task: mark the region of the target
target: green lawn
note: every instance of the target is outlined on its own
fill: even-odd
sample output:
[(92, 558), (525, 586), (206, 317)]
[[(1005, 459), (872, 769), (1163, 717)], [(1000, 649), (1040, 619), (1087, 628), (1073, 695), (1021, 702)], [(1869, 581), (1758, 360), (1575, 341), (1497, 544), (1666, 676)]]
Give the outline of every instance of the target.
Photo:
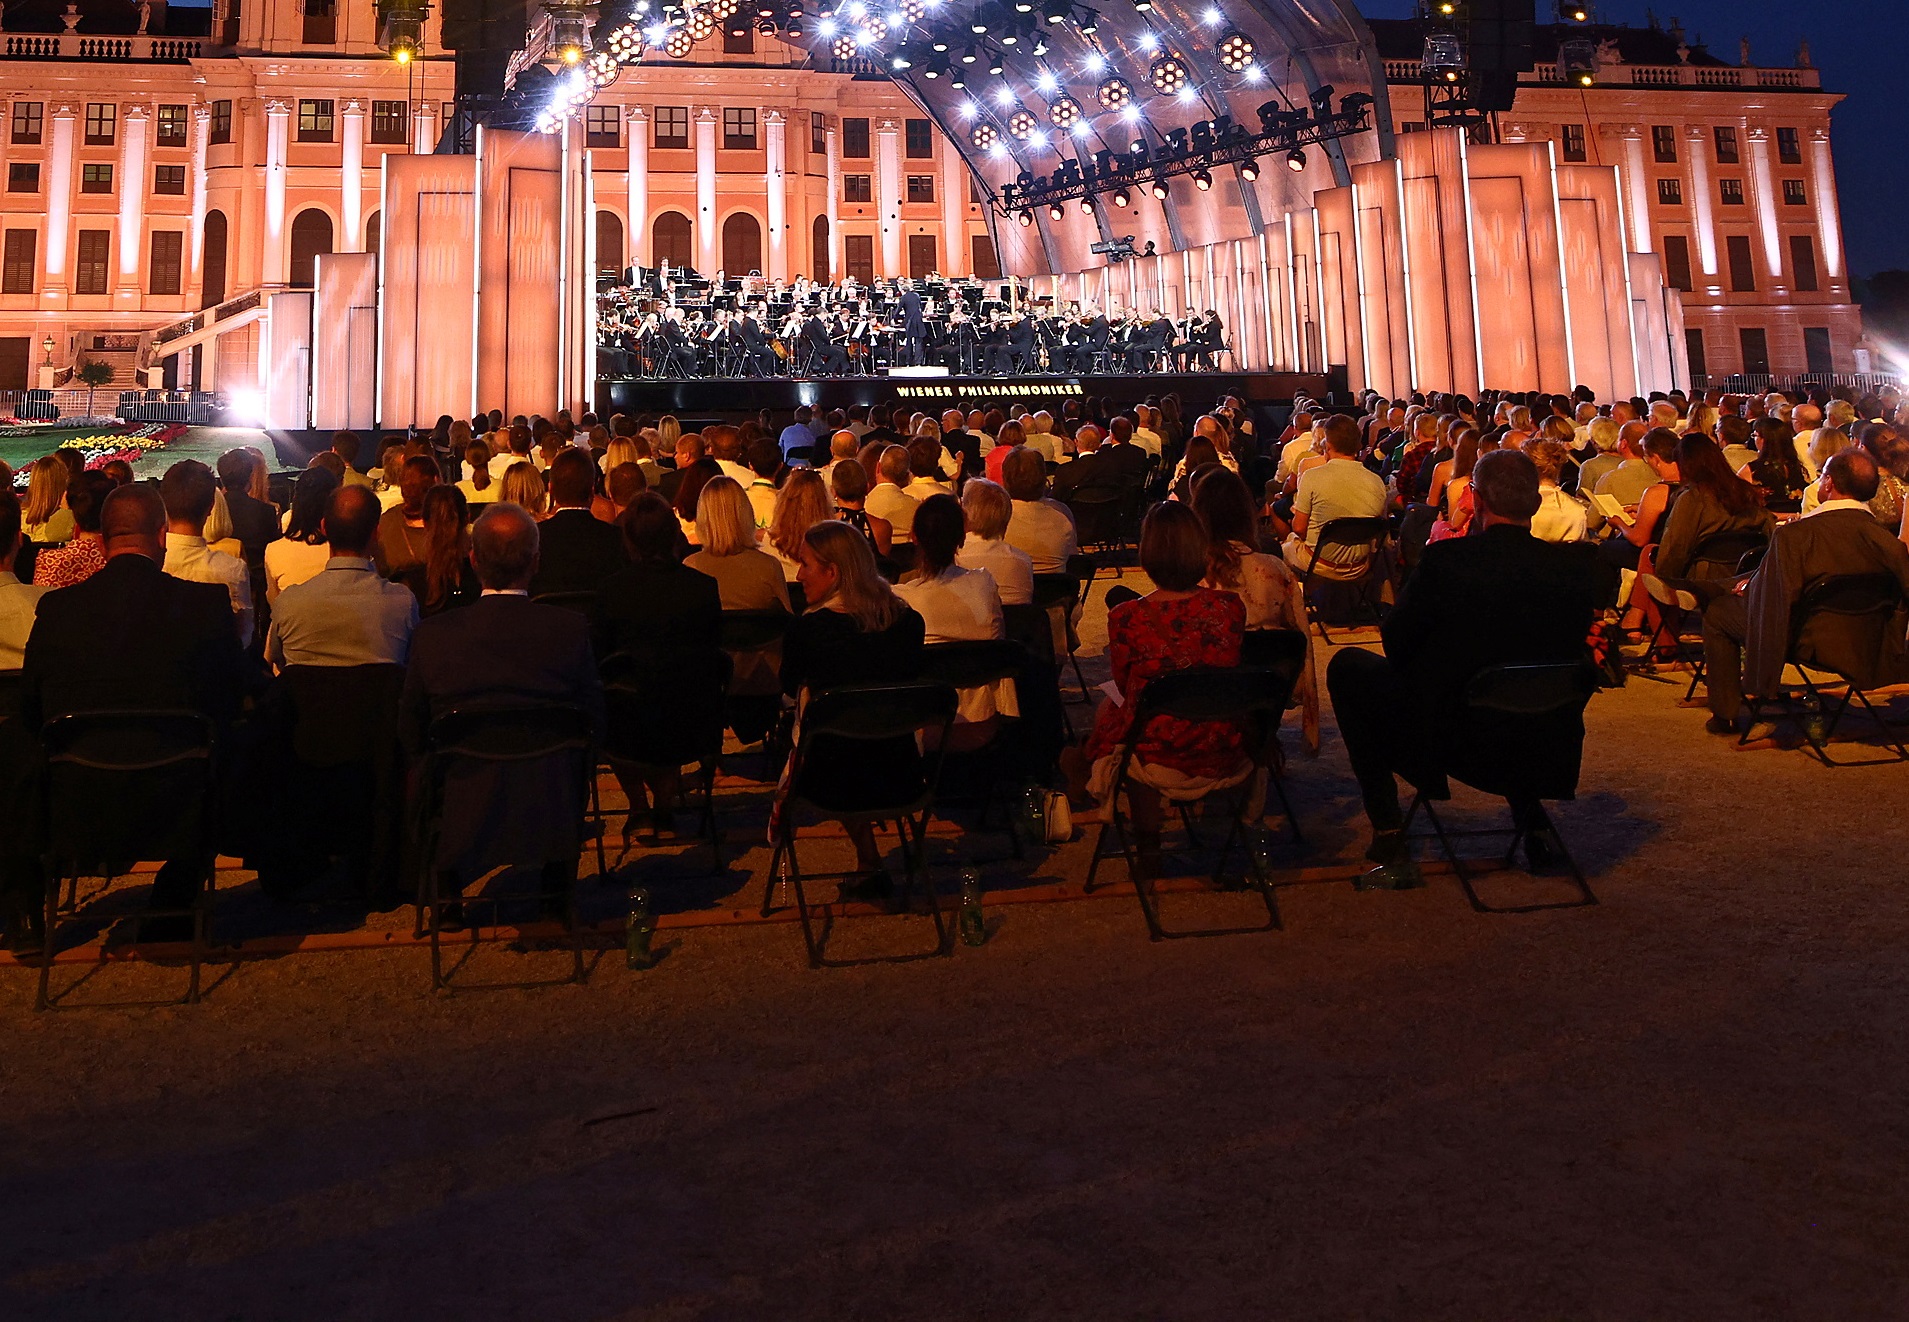
[(104, 429), (96, 427), (82, 428), (52, 427), (29, 436), (15, 437), (0, 437), (0, 459), (17, 472), (27, 467), (35, 460), (53, 451), (70, 440), (80, 437), (100, 434)]

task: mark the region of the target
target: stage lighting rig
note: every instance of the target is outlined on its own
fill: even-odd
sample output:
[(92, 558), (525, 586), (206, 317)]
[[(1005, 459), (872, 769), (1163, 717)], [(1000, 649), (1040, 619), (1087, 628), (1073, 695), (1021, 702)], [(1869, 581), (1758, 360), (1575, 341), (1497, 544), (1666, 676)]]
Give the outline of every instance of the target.
[(1223, 68), (1234, 73), (1244, 72), (1253, 62), (1256, 51), (1254, 43), (1242, 33), (1235, 31), (1224, 34), (1216, 46), (1216, 56)]
[(1132, 86), (1125, 79), (1118, 76), (1111, 76), (1101, 81), (1096, 90), (1096, 99), (1103, 108), (1109, 110), (1121, 110), (1133, 100), (1134, 92)]
[(1096, 255), (1105, 255), (1111, 263), (1120, 263), (1135, 257), (1134, 235), (1126, 235), (1114, 239), (1098, 241), (1090, 245), (1090, 252)]
[(382, 7), (378, 9), (377, 43), (397, 64), (406, 65), (421, 54), (423, 29), (428, 12), (428, 5)]
[(1575, 38), (1559, 43), (1558, 67), (1560, 74), (1567, 83), (1586, 88), (1595, 86), (1598, 67), (1598, 49), (1596, 43), (1587, 39)]

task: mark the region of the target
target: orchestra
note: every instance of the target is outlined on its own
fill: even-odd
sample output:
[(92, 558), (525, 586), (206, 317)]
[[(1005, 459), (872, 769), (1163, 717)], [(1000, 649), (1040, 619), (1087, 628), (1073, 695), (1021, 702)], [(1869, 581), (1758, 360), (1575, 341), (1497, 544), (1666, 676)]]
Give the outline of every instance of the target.
[(631, 267), (621, 280), (601, 281), (598, 292), (599, 371), (606, 377), (665, 379), (872, 376), (897, 368), (937, 367), (959, 376), (1087, 375), (1216, 372), (1220, 357), (1230, 351), (1220, 317), (1210, 309), (1179, 320), (1150, 309), (1105, 308), (1026, 296), (1010, 283), (991, 288), (979, 280), (941, 277), (820, 284), (799, 276), (793, 283), (750, 277), (706, 279), (666, 263), (656, 268)]

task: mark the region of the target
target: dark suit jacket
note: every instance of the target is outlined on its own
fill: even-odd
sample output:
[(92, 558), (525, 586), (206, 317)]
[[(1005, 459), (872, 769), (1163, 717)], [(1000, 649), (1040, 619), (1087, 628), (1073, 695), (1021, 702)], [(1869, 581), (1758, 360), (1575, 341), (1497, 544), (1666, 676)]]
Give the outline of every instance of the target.
[(1055, 498), (1063, 500), (1078, 492), (1086, 490), (1111, 490), (1139, 486), (1138, 476), (1128, 478), (1125, 464), (1117, 457), (1098, 449), (1057, 466), (1052, 481)]
[[(1747, 588), (1748, 633), (1745, 651), (1745, 692), (1764, 696), (1778, 689), (1801, 595), (1819, 580), (1832, 575), (1891, 574), (1909, 594), (1909, 550), (1865, 509), (1833, 509), (1778, 526), (1766, 556)], [(1798, 654), (1839, 670), (1864, 688), (1909, 680), (1909, 659), (1905, 659), (1905, 618), (1900, 609), (1892, 623), (1881, 629), (1859, 618), (1824, 615), (1811, 620), (1798, 639)]]
[(629, 563), (618, 528), (597, 518), (587, 509), (567, 508), (558, 510), (540, 525), (539, 568), (530, 588), (534, 596), (546, 593), (597, 591), (608, 577)]
[[(453, 708), (553, 703), (573, 704), (588, 713), (595, 739), (602, 741), (605, 727), (604, 697), (585, 617), (579, 612), (535, 603), (524, 597), (498, 594), (422, 621), (414, 634), (400, 707), (399, 727), (404, 746), (415, 754), (425, 750), (432, 720)], [(456, 872), (467, 881), (500, 863), (527, 863), (575, 856), (579, 805), (569, 799), (566, 779), (540, 763), (467, 768), (446, 785), (436, 866)]]
[(1578, 661), (1587, 656), (1587, 639), (1602, 580), (1596, 554), (1588, 545), (1552, 545), (1534, 538), (1527, 529), (1500, 524), (1475, 535), (1428, 545), (1381, 631), (1386, 652), (1412, 699), (1419, 735), (1441, 768), (1476, 786), (1496, 793), (1509, 775), (1538, 797), (1565, 797), (1574, 792), (1583, 738), (1581, 710), (1539, 729), (1525, 721), (1516, 739), (1461, 718), (1460, 703), (1470, 678), (1491, 665)]
[(1138, 486), (1144, 482), (1151, 458), (1146, 451), (1131, 442), (1117, 443), (1109, 438), (1094, 452), (1110, 469), (1118, 474), (1123, 485)]
[(244, 558), (248, 566), (256, 569), (262, 566), (265, 545), (281, 536), (278, 511), (272, 505), (258, 500), (243, 492), (226, 492), (226, 502), (234, 534), (241, 544)]
[(633, 563), (603, 582), (595, 614), (596, 647), (600, 658), (622, 658), (604, 669), (620, 686), (636, 689), (635, 695), (620, 691), (611, 702), (609, 752), (662, 761), (664, 752), (680, 753), (679, 764), (693, 759), (713, 743), (720, 747), (729, 661), (721, 649), (721, 598), (716, 579), (675, 562), (666, 564)]
[(917, 291), (909, 290), (903, 293), (899, 301), (906, 332), (911, 336), (918, 336), (923, 332), (924, 322), (922, 301)]

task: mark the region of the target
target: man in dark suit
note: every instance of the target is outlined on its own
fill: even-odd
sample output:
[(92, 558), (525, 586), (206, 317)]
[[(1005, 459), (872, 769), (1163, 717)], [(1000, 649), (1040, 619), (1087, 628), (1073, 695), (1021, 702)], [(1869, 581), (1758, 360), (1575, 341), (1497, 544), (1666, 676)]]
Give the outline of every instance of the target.
[(923, 347), (925, 324), (922, 300), (911, 281), (904, 281), (899, 303), (902, 316), (903, 336), (902, 356), (904, 365), (914, 366), (923, 363)]
[(1008, 336), (1009, 354), (1013, 372), (1026, 373), (1034, 368), (1037, 354), (1037, 330), (1034, 319), (1024, 312), (1010, 326)]
[[(117, 489), (105, 501), (100, 522), (106, 564), (86, 581), (44, 595), (22, 662), (22, 726), (35, 731), (60, 716), (91, 711), (181, 709), (209, 716), (222, 730), (238, 712), (244, 681), (243, 664), (227, 589), (217, 584), (190, 581), (165, 574), (167, 514), (156, 486), (136, 485)], [(165, 860), (152, 889), (152, 908), (166, 911), (188, 908), (212, 859), (209, 839), (204, 847)], [(149, 919), (141, 928), (141, 940), (184, 940), (192, 935), (189, 918)]]
[(1081, 427), (1076, 435), (1077, 457), (1058, 466), (1052, 478), (1054, 498), (1064, 501), (1082, 490), (1111, 491), (1138, 484), (1124, 479), (1119, 462), (1103, 453), (1101, 430), (1092, 423)]
[(234, 449), (220, 456), (216, 465), (220, 484), (223, 489), (233, 534), (241, 544), (244, 559), (261, 583), (255, 583), (255, 600), (262, 600), (262, 567), (265, 545), (281, 536), (279, 513), (273, 506), (250, 495), (249, 490), (253, 465), (259, 461), (256, 452), (246, 449)]
[[(529, 601), (529, 588), (538, 570), (539, 526), (529, 514), (515, 505), (499, 504), (487, 509), (472, 528), (471, 558), (484, 592), (476, 603), (424, 620), (414, 634), (400, 707), (399, 729), (404, 746), (415, 755), (427, 751), (431, 722), (451, 709), (548, 703), (574, 705), (587, 713), (595, 741), (603, 739), (606, 707), (585, 615)], [(464, 771), (446, 785), (435, 864), (449, 894), (499, 864), (543, 861), (545, 899), (572, 886), (581, 842), (576, 832), (581, 805), (569, 799), (570, 782), (544, 764), (498, 764), (487, 772)]]
[(549, 469), (549, 492), (554, 511), (540, 527), (539, 567), (531, 585), (532, 595), (597, 591), (603, 580), (627, 564), (627, 556), (616, 527), (595, 517), (590, 508), (594, 484), (593, 464), (587, 454), (572, 447), (558, 454)]
[[(1461, 704), (1466, 685), (1478, 672), (1494, 665), (1581, 660), (1603, 578), (1596, 558), (1583, 546), (1551, 545), (1531, 536), (1530, 521), (1540, 505), (1537, 469), (1522, 452), (1500, 451), (1482, 457), (1473, 477), (1481, 532), (1429, 546), (1382, 629), (1384, 654), (1348, 648), (1333, 657), (1326, 680), (1375, 837), (1366, 857), (1379, 865), (1373, 883), (1397, 888), (1421, 884), (1407, 849), (1395, 773), (1419, 788), (1438, 785), (1447, 772), (1471, 783), (1505, 780), (1504, 741), (1465, 725)], [(1559, 796), (1558, 781), (1574, 783), (1584, 734), (1580, 711), (1540, 734), (1541, 754), (1519, 747), (1517, 764), (1529, 770), (1524, 793), (1509, 798), (1518, 825), (1528, 830), (1527, 857), (1535, 869), (1551, 862), (1557, 846), (1539, 799)]]
[(1134, 424), (1132, 419), (1123, 415), (1117, 415), (1109, 421), (1109, 435), (1096, 452), (1122, 485), (1139, 486), (1144, 484), (1151, 460), (1146, 451), (1132, 442)]
[[(1874, 458), (1859, 447), (1848, 447), (1829, 457), (1820, 480), (1821, 504), (1808, 516), (1779, 526), (1758, 569), (1741, 590), (1722, 593), (1705, 609), (1703, 625), (1711, 734), (1737, 735), (1745, 691), (1762, 697), (1777, 692), (1790, 647), (1794, 613), (1802, 594), (1825, 577), (1847, 575), (1892, 575), (1909, 595), (1909, 549), (1866, 507), (1878, 491), (1880, 475)], [(1905, 658), (1903, 611), (1898, 610), (1893, 622), (1882, 628), (1860, 617), (1821, 614), (1808, 622), (1798, 640), (1800, 653), (1823, 661), (1865, 688), (1909, 681), (1909, 658)], [(1767, 733), (1760, 726), (1751, 737)]]

